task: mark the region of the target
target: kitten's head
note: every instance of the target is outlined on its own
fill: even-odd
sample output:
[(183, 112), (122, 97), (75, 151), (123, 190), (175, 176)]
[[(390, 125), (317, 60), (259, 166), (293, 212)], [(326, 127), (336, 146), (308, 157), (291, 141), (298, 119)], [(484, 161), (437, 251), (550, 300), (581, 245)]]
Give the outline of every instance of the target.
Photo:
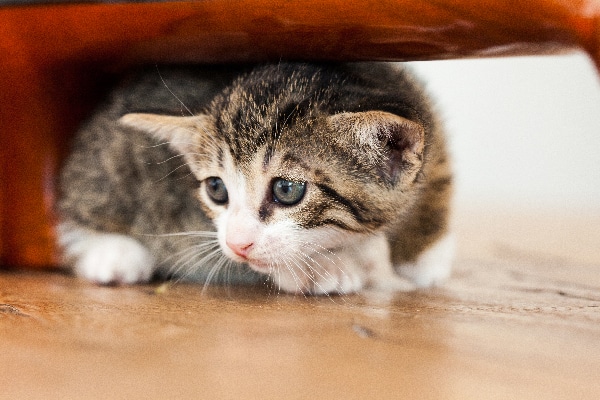
[[(240, 78), (216, 98), (204, 113), (188, 117), (181, 117), (146, 114), (127, 114), (121, 120), (125, 125), (148, 132), (169, 143), (173, 149), (183, 155), (199, 183), (197, 196), (205, 212), (215, 223), (222, 252), (233, 261), (246, 263), (256, 271), (275, 276), (283, 271), (313, 269), (315, 263), (335, 262), (335, 249), (351, 246), (366, 235), (384, 230), (409, 209), (419, 188), (418, 181), (424, 151), (424, 129), (422, 125), (399, 115), (379, 109), (332, 111), (330, 105), (337, 95), (332, 84), (324, 85), (320, 76), (259, 70)], [(311, 291), (301, 274), (292, 275), (289, 283), (279, 282), (287, 290)]]

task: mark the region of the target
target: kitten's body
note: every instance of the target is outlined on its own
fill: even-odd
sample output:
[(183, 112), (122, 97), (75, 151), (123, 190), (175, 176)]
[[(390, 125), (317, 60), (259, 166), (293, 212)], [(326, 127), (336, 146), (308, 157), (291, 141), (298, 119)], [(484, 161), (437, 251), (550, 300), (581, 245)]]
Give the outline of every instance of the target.
[(411, 287), (396, 271), (418, 286), (428, 286), (444, 279), (449, 273), (452, 251), (447, 226), (451, 180), (443, 136), (424, 93), (407, 72), (387, 64), (369, 63), (334, 65), (284, 64), (259, 67), (248, 73), (242, 70), (162, 68), (139, 74), (120, 87), (105, 106), (81, 129), (62, 174), (59, 237), (67, 261), (83, 277), (102, 283), (128, 283), (146, 281), (155, 273), (174, 273), (203, 281), (256, 282), (269, 278), (283, 291), (312, 293), (353, 292), (370, 285), (404, 289)]

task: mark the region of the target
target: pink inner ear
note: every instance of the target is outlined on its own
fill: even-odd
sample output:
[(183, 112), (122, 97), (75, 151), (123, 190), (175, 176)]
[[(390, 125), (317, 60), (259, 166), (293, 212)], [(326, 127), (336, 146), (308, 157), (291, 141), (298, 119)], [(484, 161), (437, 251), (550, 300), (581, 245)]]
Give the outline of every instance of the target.
[(409, 120), (390, 113), (380, 112), (372, 112), (377, 114), (377, 122), (379, 135), (381, 140), (387, 140), (388, 145), (393, 149), (403, 151), (407, 150), (418, 155), (423, 151), (424, 143), (424, 131), (421, 125)]
[(387, 158), (382, 164), (381, 177), (393, 185), (397, 184), (399, 179), (412, 181), (421, 165), (424, 146), (424, 129), (420, 124), (394, 114), (382, 111), (367, 111), (352, 113), (342, 113), (334, 115), (328, 118), (328, 122), (332, 131), (340, 133), (339, 137), (353, 140), (359, 147), (372, 148), (376, 154), (382, 147), (386, 149)]
[(139, 113), (132, 113), (122, 116), (119, 120), (119, 124), (150, 134), (161, 141), (169, 143), (170, 147), (177, 152), (184, 155), (192, 151), (201, 142), (201, 138), (211, 129), (211, 122), (209, 117), (202, 114), (184, 117)]
[(375, 147), (381, 146), (382, 143), (391, 145), (392, 149), (403, 150), (408, 150), (418, 154), (423, 151), (424, 143), (424, 132), (423, 128), (420, 124), (394, 114), (382, 111), (365, 111), (367, 112), (346, 113), (342, 113), (331, 116), (328, 121), (333, 130), (340, 132), (349, 132), (359, 144), (370, 144)]
[(400, 179), (412, 181), (416, 175), (416, 171), (420, 168), (424, 146), (424, 129), (420, 124), (391, 113), (376, 111), (365, 112), (366, 115), (365, 122), (372, 124), (367, 129), (372, 131), (374, 126), (378, 140), (388, 148), (387, 159), (384, 163), (384, 168), (381, 172), (384, 179), (389, 180), (395, 185)]

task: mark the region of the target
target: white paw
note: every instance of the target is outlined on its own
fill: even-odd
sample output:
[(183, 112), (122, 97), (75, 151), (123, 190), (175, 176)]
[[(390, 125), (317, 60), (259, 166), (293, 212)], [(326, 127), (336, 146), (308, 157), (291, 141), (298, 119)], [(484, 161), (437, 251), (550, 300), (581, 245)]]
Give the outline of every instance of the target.
[(321, 266), (311, 266), (311, 268), (294, 268), (291, 270), (286, 266), (280, 267), (280, 270), (272, 275), (273, 282), (279, 290), (290, 293), (317, 295), (332, 294), (347, 294), (359, 291), (363, 286), (363, 279), (360, 275), (340, 269), (333, 269), (329, 270), (325, 269)]
[(311, 294), (319, 295), (332, 293), (339, 294), (348, 294), (360, 291), (364, 285), (364, 279), (362, 274), (358, 274), (351, 269), (346, 270), (338, 269), (335, 271), (331, 271), (323, 276), (316, 277), (311, 286), (310, 291)]
[(278, 268), (271, 276), (275, 285), (279, 290), (291, 293), (316, 295), (335, 294), (347, 294), (357, 292), (363, 288), (365, 281), (365, 274), (356, 266), (354, 261), (350, 260), (345, 254), (333, 255), (326, 255), (312, 254), (310, 257), (310, 265), (304, 265), (290, 264), (276, 267)]
[(62, 225), (59, 229), (59, 238), (64, 250), (65, 257), (73, 261), (75, 272), (80, 276), (94, 282), (102, 284), (129, 284), (149, 281), (153, 274), (155, 263), (154, 259), (146, 247), (133, 238), (123, 235), (91, 232), (83, 229), (70, 229)]
[(401, 276), (406, 278), (413, 282), (416, 286), (422, 288), (440, 285), (449, 278), (455, 251), (455, 241), (453, 235), (448, 234), (439, 240), (433, 246), (422, 253), (418, 258), (415, 263), (404, 264), (396, 266), (396, 270)]
[(92, 281), (103, 284), (128, 284), (149, 281), (153, 275), (154, 259), (146, 248), (134, 239), (120, 235), (111, 235), (105, 234), (91, 239), (87, 251), (83, 252), (75, 264), (75, 269), (80, 276)]

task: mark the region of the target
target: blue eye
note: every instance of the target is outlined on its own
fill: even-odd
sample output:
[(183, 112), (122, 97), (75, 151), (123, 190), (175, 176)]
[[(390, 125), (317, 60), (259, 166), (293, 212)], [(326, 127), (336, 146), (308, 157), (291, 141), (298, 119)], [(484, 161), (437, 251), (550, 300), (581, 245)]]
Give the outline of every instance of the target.
[(274, 200), (279, 203), (289, 206), (294, 205), (300, 202), (305, 194), (306, 186), (306, 182), (296, 182), (280, 178), (274, 181), (272, 189)]
[(206, 191), (210, 199), (217, 204), (224, 204), (228, 202), (228, 194), (227, 189), (224, 183), (221, 178), (215, 177), (210, 177), (205, 180), (206, 187)]

